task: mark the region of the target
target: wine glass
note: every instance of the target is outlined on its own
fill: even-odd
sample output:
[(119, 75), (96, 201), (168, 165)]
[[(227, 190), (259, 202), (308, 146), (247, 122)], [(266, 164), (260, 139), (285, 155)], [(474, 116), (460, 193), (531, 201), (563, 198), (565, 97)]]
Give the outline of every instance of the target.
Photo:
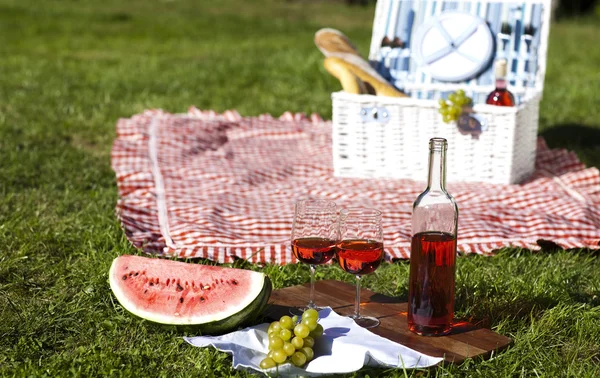
[(305, 310), (310, 308), (318, 310), (322, 308), (317, 306), (314, 301), (314, 286), (316, 265), (324, 264), (332, 259), (335, 253), (337, 230), (337, 210), (335, 202), (328, 200), (309, 200), (298, 200), (295, 205), (295, 213), (291, 236), (291, 240), (292, 250), (296, 258), (302, 263), (309, 264), (310, 268), (310, 295), (308, 305), (304, 308), (290, 310), (293, 314), (300, 315)]
[(377, 318), (360, 315), (360, 284), (361, 276), (375, 271), (383, 259), (383, 234), (381, 212), (375, 209), (360, 207), (353, 207), (340, 210), (338, 241), (336, 252), (339, 264), (343, 270), (356, 276), (356, 293), (354, 314), (350, 316), (360, 326), (364, 328), (370, 328), (378, 326), (380, 322)]

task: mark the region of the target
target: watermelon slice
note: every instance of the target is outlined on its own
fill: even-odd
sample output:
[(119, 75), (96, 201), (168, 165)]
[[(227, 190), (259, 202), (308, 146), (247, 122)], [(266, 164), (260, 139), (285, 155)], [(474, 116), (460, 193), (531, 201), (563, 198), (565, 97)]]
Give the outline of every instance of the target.
[(272, 289), (271, 282), (265, 274), (248, 270), (221, 267), (179, 262), (170, 260), (129, 255), (118, 256), (113, 262), (109, 274), (110, 286), (114, 294), (123, 307), (133, 314), (156, 323), (180, 326), (192, 326), (204, 333), (221, 333), (233, 329), (255, 318), (264, 310)]

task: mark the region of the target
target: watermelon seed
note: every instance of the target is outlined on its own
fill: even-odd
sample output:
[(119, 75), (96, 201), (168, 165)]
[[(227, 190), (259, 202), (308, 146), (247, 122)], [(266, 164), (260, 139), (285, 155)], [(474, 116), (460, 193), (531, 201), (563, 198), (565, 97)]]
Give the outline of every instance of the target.
[(154, 286), (154, 283), (151, 281), (150, 280), (149, 286)]
[(134, 276), (138, 276), (139, 274), (139, 272), (136, 272)]
[(181, 297), (179, 301), (181, 303), (185, 302), (184, 301), (183, 297)]
[(166, 283), (167, 287), (170, 283), (170, 278), (168, 278)]
[(177, 286), (176, 290), (179, 291), (183, 291), (183, 287), (178, 283), (177, 282)]
[(223, 283), (223, 279), (221, 277), (220, 282), (221, 283)]
[(210, 286), (209, 285), (205, 285), (204, 287), (203, 285), (203, 290), (209, 290), (210, 288)]
[(232, 282), (234, 285), (238, 285), (238, 281), (234, 279), (233, 278)]
[(148, 289), (144, 290), (144, 294), (145, 294), (149, 291), (147, 290)]
[(205, 298), (204, 297), (200, 297), (200, 301), (203, 302), (205, 302)]
[(127, 275), (123, 275), (122, 279), (125, 280), (127, 279)]

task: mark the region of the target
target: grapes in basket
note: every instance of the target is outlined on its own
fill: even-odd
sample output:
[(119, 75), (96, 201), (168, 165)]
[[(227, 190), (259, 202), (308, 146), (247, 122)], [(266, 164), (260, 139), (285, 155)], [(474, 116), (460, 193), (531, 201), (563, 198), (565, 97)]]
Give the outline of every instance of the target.
[(472, 103), (472, 99), (466, 95), (463, 90), (458, 90), (448, 95), (448, 101), (443, 99), (439, 99), (439, 103), (440, 107), (439, 112), (442, 116), (443, 121), (447, 123), (458, 120), (460, 115), (463, 111), (464, 107), (469, 105)]
[(314, 358), (313, 346), (323, 333), (323, 328), (318, 322), (318, 312), (313, 309), (309, 309), (303, 312), (301, 319), (296, 316), (291, 317), (286, 315), (281, 317), (279, 321), (272, 322), (268, 328), (269, 348), (269, 352), (266, 358), (261, 361), (260, 366), (263, 369), (269, 369), (281, 364), (288, 362), (298, 367), (301, 367)]

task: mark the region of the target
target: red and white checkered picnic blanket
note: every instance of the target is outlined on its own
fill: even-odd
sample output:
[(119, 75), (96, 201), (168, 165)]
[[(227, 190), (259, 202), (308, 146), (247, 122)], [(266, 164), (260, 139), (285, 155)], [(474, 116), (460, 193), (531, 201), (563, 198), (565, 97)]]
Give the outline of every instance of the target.
[[(314, 115), (310, 117), (286, 113), (278, 119), (270, 116), (244, 117), (231, 111), (220, 114), (192, 109), (186, 114), (171, 114), (160, 111), (149, 111), (119, 121), (112, 154), (112, 165), (118, 180), (119, 197), (117, 211), (128, 238), (138, 248), (168, 256), (206, 258), (223, 263), (239, 258), (258, 263), (286, 264), (294, 261), (289, 241), (295, 200), (308, 197), (334, 199), (340, 207), (355, 205), (375, 207), (383, 211), (386, 255), (388, 259), (409, 258), (412, 202), (425, 187), (424, 182), (393, 179), (350, 179), (333, 177), (331, 145), (331, 124)], [(588, 247), (600, 248), (600, 174), (597, 168), (585, 168), (574, 153), (550, 148), (540, 139), (535, 173), (526, 183), (519, 185), (500, 185), (480, 183), (450, 183), (446, 186), (459, 205), (458, 250), (468, 253), (488, 254), (505, 245), (539, 250), (538, 240), (549, 240), (564, 248)]]

